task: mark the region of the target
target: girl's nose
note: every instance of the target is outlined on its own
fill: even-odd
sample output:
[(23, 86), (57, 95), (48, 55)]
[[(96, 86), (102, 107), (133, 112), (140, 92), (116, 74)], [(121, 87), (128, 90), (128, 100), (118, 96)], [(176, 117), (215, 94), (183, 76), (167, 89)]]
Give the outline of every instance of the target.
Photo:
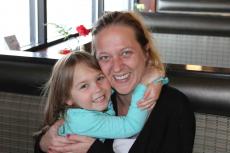
[(94, 88), (95, 92), (101, 91), (101, 87), (100, 83), (96, 82), (95, 81)]

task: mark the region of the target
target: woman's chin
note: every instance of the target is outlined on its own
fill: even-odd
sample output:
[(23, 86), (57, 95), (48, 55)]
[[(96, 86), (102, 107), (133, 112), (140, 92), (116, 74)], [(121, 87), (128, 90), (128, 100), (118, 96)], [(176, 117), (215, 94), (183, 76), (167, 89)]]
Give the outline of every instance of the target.
[(134, 81), (125, 81), (123, 82), (113, 81), (111, 84), (114, 89), (120, 94), (128, 94), (133, 91), (133, 88), (134, 90), (136, 84), (134, 83), (132, 82)]
[(133, 87), (131, 86), (120, 86), (115, 88), (118, 93), (124, 95), (131, 93), (133, 91)]

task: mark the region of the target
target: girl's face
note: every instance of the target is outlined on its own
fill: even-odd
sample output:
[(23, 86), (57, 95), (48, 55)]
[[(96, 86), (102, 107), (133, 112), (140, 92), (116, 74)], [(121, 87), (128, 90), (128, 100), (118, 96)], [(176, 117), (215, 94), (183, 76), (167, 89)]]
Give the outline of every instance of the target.
[(109, 83), (109, 82), (101, 71), (91, 68), (85, 64), (81, 63), (75, 66), (73, 81), (73, 85), (71, 91), (71, 97), (67, 102), (68, 105), (71, 105), (79, 107), (84, 109), (102, 111), (106, 109), (108, 105), (109, 99), (110, 101), (111, 91), (111, 87)]
[(112, 25), (100, 31), (94, 38), (96, 52), (96, 56), (103, 72), (106, 76), (110, 82), (112, 87), (116, 89), (120, 94), (129, 94), (135, 87), (140, 81), (142, 76), (145, 69), (147, 59), (141, 47), (137, 41), (133, 29), (127, 26), (117, 25)]

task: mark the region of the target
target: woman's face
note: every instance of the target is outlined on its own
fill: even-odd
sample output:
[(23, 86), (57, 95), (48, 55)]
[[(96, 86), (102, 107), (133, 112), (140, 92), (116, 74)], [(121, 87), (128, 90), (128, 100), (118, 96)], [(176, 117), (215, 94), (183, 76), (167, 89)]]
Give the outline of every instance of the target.
[(143, 73), (145, 69), (147, 59), (141, 47), (137, 41), (135, 37), (134, 31), (130, 27), (121, 25), (112, 25), (100, 31), (94, 38), (96, 52), (96, 56), (103, 72), (106, 76), (110, 82), (112, 87), (120, 94), (129, 94), (135, 87), (140, 81)]

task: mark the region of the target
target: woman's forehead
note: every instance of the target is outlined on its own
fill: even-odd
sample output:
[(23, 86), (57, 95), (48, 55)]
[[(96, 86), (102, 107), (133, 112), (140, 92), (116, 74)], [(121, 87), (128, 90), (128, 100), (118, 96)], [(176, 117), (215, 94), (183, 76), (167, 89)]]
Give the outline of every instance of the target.
[(135, 36), (134, 32), (132, 30), (128, 29), (125, 27), (120, 27), (118, 28), (114, 28), (106, 29), (97, 35), (94, 39), (95, 39), (94, 46), (97, 52), (98, 51), (106, 51), (115, 48), (119, 48), (119, 50), (123, 49), (124, 48), (132, 47), (132, 46), (137, 44), (138, 43)]

